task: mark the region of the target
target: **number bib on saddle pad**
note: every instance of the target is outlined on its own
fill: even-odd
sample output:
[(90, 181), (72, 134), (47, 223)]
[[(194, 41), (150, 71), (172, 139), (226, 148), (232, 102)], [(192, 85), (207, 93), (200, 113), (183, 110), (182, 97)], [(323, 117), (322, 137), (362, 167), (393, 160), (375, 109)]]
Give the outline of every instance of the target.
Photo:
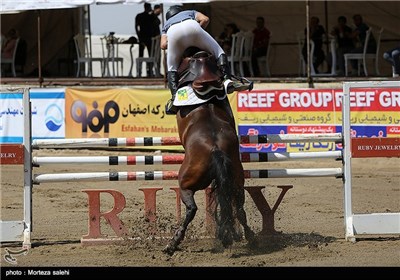
[[(176, 106), (186, 106), (200, 104), (205, 103), (209, 100), (213, 98), (214, 96), (213, 96), (207, 99), (201, 99), (197, 97), (193, 89), (190, 85), (189, 85), (179, 88), (176, 94), (175, 99), (173, 103)], [(221, 100), (225, 98), (227, 94), (225, 94), (221, 96), (215, 96), (216, 97)]]

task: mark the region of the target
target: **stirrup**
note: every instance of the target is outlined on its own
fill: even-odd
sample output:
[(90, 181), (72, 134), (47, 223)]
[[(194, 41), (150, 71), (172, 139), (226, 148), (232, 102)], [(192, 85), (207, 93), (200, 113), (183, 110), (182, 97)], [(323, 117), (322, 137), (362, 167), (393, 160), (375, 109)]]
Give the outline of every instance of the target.
[(240, 91), (247, 90), (251, 91), (253, 88), (253, 82), (243, 77), (239, 78), (236, 77), (232, 75), (232, 77), (236, 79), (238, 81), (234, 81), (230, 79), (226, 79), (224, 82), (224, 87), (227, 94), (233, 93), (235, 91)]

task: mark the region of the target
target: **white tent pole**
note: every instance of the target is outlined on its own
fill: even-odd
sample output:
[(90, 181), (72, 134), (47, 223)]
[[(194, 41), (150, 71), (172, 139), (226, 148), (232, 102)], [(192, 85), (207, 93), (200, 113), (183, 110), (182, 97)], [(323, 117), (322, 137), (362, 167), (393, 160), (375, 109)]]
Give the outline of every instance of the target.
[(91, 18), (90, 9), (90, 5), (87, 5), (87, 24), (89, 40), (89, 48), (90, 66), (90, 75), (93, 76), (93, 72), (92, 57), (92, 50), (91, 29)]

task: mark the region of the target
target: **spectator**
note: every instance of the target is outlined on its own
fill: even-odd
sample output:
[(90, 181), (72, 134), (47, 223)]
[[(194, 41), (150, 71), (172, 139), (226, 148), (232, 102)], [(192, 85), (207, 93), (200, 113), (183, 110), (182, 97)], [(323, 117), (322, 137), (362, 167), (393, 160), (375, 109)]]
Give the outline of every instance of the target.
[[(369, 28), (370, 28), (367, 24), (363, 22), (362, 16), (356, 13), (353, 17), (355, 28), (352, 33), (352, 36), (355, 46), (350, 52), (351, 53), (362, 53), (364, 48), (364, 44), (367, 43), (368, 45), (367, 49), (367, 53), (375, 53), (377, 45), (376, 46), (376, 41), (372, 33), (370, 34), (369, 41), (365, 42), (366, 38), (366, 34)], [(350, 60), (350, 62), (352, 66), (352, 73), (353, 75), (358, 73), (358, 64), (357, 60)]]
[(215, 38), (217, 42), (218, 42), (221, 47), (223, 47), (224, 41), (227, 37), (228, 29), (228, 25), (225, 25), (223, 30), (220, 34), (220, 35)]
[(7, 33), (6, 35), (6, 39), (2, 49), (1, 50), (1, 57), (4, 58), (8, 58), (8, 59), (13, 57), (14, 50), (16, 46), (16, 42), (18, 37), (17, 32), (15, 29), (10, 29)]
[(259, 78), (260, 72), (257, 58), (259, 57), (266, 56), (268, 48), (268, 46), (270, 38), (270, 32), (265, 26), (265, 21), (263, 17), (259, 16), (256, 20), (256, 28), (253, 29), (254, 39), (253, 43), (252, 62), (254, 75)]
[(394, 78), (398, 78), (400, 73), (400, 46), (399, 46), (395, 48), (387, 51), (383, 54), (383, 58), (389, 62), (391, 63), (393, 69), (392, 73)]
[[(160, 29), (161, 21), (159, 18), (159, 16), (162, 12), (161, 5), (157, 4), (154, 6), (153, 12), (152, 10), (151, 14), (153, 17), (153, 30), (152, 37), (157, 36), (159, 36), (161, 33)], [(162, 69), (160, 67), (161, 61), (161, 57), (160, 55), (157, 62), (158, 66), (157, 70), (158, 69)], [(157, 73), (154, 74), (158, 75)], [(151, 72), (150, 74), (152, 74)]]
[(6, 39), (5, 35), (2, 33), (1, 32), (0, 43), (0, 50), (2, 50), (4, 46)]
[(240, 31), (240, 30), (235, 23), (229, 23), (228, 25), (227, 23), (224, 29), (224, 30), (217, 39), (218, 42), (223, 49), (226, 54), (229, 55), (232, 47), (232, 35)]
[(153, 11), (152, 10), (150, 14), (153, 15), (153, 31), (152, 35), (153, 37), (161, 34), (160, 29), (161, 22), (159, 18), (159, 16), (161, 13), (162, 12), (161, 5), (157, 4), (156, 6), (155, 4)]
[[(139, 57), (143, 57), (145, 48), (147, 49), (148, 53), (150, 53), (151, 45), (151, 39), (154, 32), (154, 16), (152, 13), (151, 4), (146, 2), (144, 5), (144, 11), (138, 14), (135, 18), (135, 27), (136, 33), (138, 37), (139, 43)], [(149, 65), (147, 68), (147, 75), (150, 76), (151, 72)]]
[[(325, 54), (323, 50), (323, 37), (325, 33), (325, 30), (323, 26), (319, 24), (319, 18), (314, 16), (310, 18), (310, 26), (309, 24), (310, 32), (310, 38), (314, 43), (314, 51), (312, 59), (315, 72), (318, 73), (318, 68), (323, 62), (325, 58)], [(307, 41), (305, 38), (305, 43), (302, 50), (303, 57), (306, 63), (308, 63), (307, 60)], [(304, 30), (305, 36), (307, 36), (307, 29)]]
[(345, 70), (344, 61), (344, 54), (350, 52), (354, 47), (354, 43), (352, 37), (352, 29), (347, 24), (347, 20), (345, 16), (338, 16), (338, 24), (332, 29), (331, 35), (335, 37), (337, 45), (336, 54), (337, 52), (337, 61), (339, 72), (338, 70), (338, 75), (344, 75)]

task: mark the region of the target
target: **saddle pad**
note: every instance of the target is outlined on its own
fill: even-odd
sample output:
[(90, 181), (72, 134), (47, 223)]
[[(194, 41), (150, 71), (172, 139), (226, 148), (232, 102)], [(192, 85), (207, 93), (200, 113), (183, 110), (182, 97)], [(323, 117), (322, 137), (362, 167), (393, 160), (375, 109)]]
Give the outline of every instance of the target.
[[(201, 99), (197, 97), (191, 85), (187, 85), (178, 89), (175, 99), (173, 103), (176, 106), (186, 106), (200, 104), (208, 102), (208, 101), (214, 97), (212, 97), (208, 99)], [(217, 96), (218, 99), (223, 99), (226, 97), (226, 93), (222, 96)]]

